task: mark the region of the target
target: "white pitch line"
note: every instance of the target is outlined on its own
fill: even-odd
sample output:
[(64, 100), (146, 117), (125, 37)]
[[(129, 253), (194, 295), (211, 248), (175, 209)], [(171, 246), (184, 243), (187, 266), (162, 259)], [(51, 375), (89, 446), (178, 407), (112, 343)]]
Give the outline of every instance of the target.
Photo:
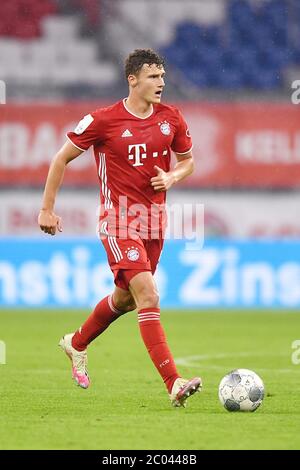
[[(262, 357), (262, 355), (255, 353), (245, 353), (220, 353), (214, 354), (196, 355), (183, 357), (175, 359), (176, 365), (192, 368), (197, 368), (201, 367), (206, 369), (221, 370), (233, 368), (231, 364), (229, 367), (225, 365), (220, 366), (209, 364), (203, 364), (202, 362), (219, 359), (233, 358), (254, 357)], [(254, 368), (258, 371), (262, 371), (266, 372), (271, 371), (275, 371), (281, 373), (293, 373), (297, 370), (293, 367), (294, 368), (279, 368), (281, 369), (273, 368)], [(265, 353), (263, 357), (286, 357), (286, 354), (279, 354)]]

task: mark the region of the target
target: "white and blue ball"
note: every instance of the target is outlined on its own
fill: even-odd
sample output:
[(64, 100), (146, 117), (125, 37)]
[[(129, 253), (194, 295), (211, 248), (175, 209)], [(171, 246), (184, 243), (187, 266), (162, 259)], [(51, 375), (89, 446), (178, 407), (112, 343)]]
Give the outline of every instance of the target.
[(255, 411), (262, 403), (264, 396), (264, 385), (262, 379), (253, 371), (246, 369), (235, 369), (225, 376), (221, 381), (219, 387), (219, 398), (222, 405), (229, 411)]

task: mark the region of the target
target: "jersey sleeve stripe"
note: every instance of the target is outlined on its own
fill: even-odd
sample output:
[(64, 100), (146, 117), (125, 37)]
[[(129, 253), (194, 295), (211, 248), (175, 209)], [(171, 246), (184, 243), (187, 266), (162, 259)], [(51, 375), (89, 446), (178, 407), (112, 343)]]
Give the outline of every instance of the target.
[(173, 150), (176, 154), (180, 155), (184, 155), (190, 152), (193, 148), (193, 146), (188, 150), (187, 151), (180, 153), (182, 152), (177, 152), (174, 150)]
[(88, 149), (83, 149), (76, 145), (71, 139), (68, 135), (66, 135), (67, 139), (71, 142), (72, 145), (83, 152), (87, 150)]

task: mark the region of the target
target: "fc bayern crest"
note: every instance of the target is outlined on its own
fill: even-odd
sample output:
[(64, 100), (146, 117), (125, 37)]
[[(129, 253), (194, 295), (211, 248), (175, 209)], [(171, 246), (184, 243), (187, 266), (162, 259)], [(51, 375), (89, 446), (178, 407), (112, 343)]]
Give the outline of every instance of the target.
[(134, 247), (130, 247), (124, 252), (127, 254), (127, 258), (131, 261), (135, 261), (139, 259), (139, 253), (138, 249)]
[(166, 122), (164, 122), (160, 125), (160, 129), (162, 133), (162, 134), (166, 135), (170, 135), (171, 131), (170, 125), (169, 123), (165, 121)]

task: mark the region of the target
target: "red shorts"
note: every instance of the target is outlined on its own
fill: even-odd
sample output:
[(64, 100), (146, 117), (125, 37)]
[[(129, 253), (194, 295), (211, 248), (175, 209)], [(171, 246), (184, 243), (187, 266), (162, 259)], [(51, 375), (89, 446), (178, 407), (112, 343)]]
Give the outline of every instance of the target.
[(140, 238), (136, 239), (124, 239), (111, 236), (102, 237), (101, 239), (107, 254), (109, 264), (114, 276), (114, 281), (117, 286), (123, 289), (128, 290), (130, 279), (140, 272), (149, 271), (154, 274), (162, 251), (164, 240), (162, 239), (156, 239), (144, 240)]

